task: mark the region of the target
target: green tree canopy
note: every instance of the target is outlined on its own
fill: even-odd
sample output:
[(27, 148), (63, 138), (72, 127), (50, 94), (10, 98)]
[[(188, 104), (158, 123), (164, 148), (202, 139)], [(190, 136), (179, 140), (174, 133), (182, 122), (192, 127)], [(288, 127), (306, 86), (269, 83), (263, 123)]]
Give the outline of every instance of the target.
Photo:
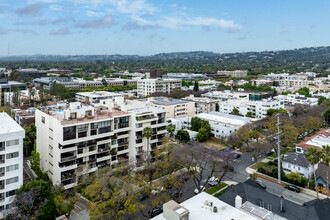
[(188, 131), (181, 129), (182, 130), (178, 130), (177, 135), (177, 137), (180, 141), (185, 142), (189, 142), (190, 140), (190, 136), (188, 132)]

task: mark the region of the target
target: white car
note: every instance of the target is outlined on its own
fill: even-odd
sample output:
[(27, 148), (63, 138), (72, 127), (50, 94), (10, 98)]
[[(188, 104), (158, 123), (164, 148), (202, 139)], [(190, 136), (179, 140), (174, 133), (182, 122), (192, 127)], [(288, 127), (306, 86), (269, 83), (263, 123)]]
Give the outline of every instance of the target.
[(165, 191), (164, 187), (158, 187), (153, 190), (151, 192), (152, 195), (155, 195), (161, 192)]
[[(194, 191), (195, 194), (198, 194), (199, 192), (199, 191), (197, 187)], [(205, 187), (201, 186), (200, 185), (201, 192), (205, 190)]]
[(219, 182), (219, 178), (217, 178), (213, 176), (208, 180), (208, 184), (212, 186), (214, 186), (218, 184)]

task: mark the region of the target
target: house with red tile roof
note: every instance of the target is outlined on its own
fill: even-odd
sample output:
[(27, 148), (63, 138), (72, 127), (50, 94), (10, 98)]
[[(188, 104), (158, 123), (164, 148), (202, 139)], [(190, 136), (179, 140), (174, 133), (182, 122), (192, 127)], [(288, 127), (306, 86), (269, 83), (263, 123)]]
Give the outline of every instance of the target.
[(305, 137), (304, 141), (303, 141), (296, 145), (296, 152), (299, 153), (303, 153), (307, 151), (308, 149), (309, 148), (314, 147), (319, 150), (322, 150), (322, 146), (326, 145), (330, 145), (330, 129), (328, 129), (322, 128), (321, 130), (314, 135), (310, 137)]

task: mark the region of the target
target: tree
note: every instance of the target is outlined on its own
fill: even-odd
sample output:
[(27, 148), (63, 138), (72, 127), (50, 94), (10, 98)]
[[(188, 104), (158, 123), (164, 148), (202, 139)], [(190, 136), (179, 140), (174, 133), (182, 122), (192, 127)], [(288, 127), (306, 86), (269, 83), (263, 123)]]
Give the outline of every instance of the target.
[(177, 131), (177, 139), (178, 139), (182, 142), (186, 142), (186, 143), (190, 141), (190, 136), (188, 132), (188, 131), (181, 129)]
[(225, 154), (217, 149), (216, 150), (205, 148), (200, 143), (192, 142), (189, 144), (185, 144), (181, 147), (174, 148), (174, 159), (181, 166), (186, 168), (197, 189), (201, 192), (202, 188), (199, 186), (205, 187), (208, 183), (209, 179), (214, 176), (219, 178), (219, 184), (224, 176), (229, 172), (232, 165), (232, 154)]
[(330, 108), (328, 108), (323, 114), (324, 119), (329, 126), (330, 124)]
[(34, 106), (36, 91), (36, 90), (34, 87), (30, 90), (29, 91), (30, 103), (31, 101), (31, 97), (32, 99), (32, 106)]
[(282, 115), (287, 115), (288, 113), (285, 109), (281, 108), (279, 109), (268, 109), (267, 112), (267, 116), (271, 117), (273, 115), (279, 113)]
[(323, 96), (319, 96), (318, 101), (318, 105), (321, 105), (326, 99), (327, 98)]
[(199, 91), (199, 86), (198, 81), (195, 81), (194, 84), (194, 88), (192, 89), (196, 92)]
[(252, 118), (253, 116), (252, 112), (248, 111), (250, 112), (247, 112), (246, 117), (248, 117)]
[(37, 152), (36, 148), (36, 144), (34, 144), (34, 149), (31, 153), (31, 169), (36, 173), (38, 177), (41, 177), (42, 176), (42, 172), (40, 168), (40, 154), (41, 153)]
[(66, 93), (68, 89), (63, 85), (58, 83), (56, 83), (51, 87), (50, 92), (50, 94), (56, 97), (61, 97), (59, 98), (64, 99), (66, 97), (65, 93)]
[(194, 131), (197, 131), (198, 133), (198, 131), (201, 127), (202, 119), (201, 119), (197, 117), (193, 117), (191, 120), (191, 127), (190, 129)]
[(215, 109), (218, 113), (219, 111), (219, 103), (217, 102), (215, 107), (217, 108)]
[[(316, 185), (316, 178), (315, 169), (315, 165), (318, 164), (322, 156), (320, 151), (319, 151), (315, 148), (314, 147), (310, 147), (305, 154), (305, 157), (306, 159), (312, 166), (314, 177), (314, 181)], [(318, 190), (316, 190), (317, 194), (317, 199), (318, 197)]]
[(15, 87), (12, 87), (13, 96), (12, 97), (12, 101), (14, 105), (14, 106), (18, 106), (19, 108), (20, 104), (20, 88), (17, 86), (13, 86)]
[(240, 115), (239, 110), (237, 108), (233, 108), (232, 112), (230, 113), (236, 115)]
[(31, 151), (34, 149), (35, 142), (36, 128), (34, 124), (34, 123), (31, 124), (27, 126), (27, 125), (24, 126), (25, 132), (25, 138), (23, 140), (24, 152), (25, 156), (29, 156)]
[(170, 137), (173, 137), (174, 131), (175, 133), (176, 126), (173, 124), (169, 124), (167, 127), (167, 132), (168, 132)]
[(199, 142), (203, 142), (209, 138), (209, 134), (208, 130), (204, 127), (200, 128), (197, 134), (196, 138)]
[[(322, 146), (323, 150), (322, 148), (322, 154), (321, 156), (322, 162), (326, 167), (327, 165), (327, 180), (326, 182), (328, 183), (329, 181), (329, 173), (328, 173), (330, 161), (330, 145), (325, 145), (327, 146)], [(327, 184), (327, 187), (326, 185), (327, 192), (327, 196), (329, 199), (329, 184)]]
[(306, 97), (311, 97), (309, 88), (305, 87), (301, 88), (296, 92), (299, 93), (300, 95), (304, 95)]
[(152, 137), (153, 133), (153, 131), (151, 127), (145, 127), (143, 130), (143, 135), (147, 140), (147, 153), (149, 156), (150, 152), (150, 138)]

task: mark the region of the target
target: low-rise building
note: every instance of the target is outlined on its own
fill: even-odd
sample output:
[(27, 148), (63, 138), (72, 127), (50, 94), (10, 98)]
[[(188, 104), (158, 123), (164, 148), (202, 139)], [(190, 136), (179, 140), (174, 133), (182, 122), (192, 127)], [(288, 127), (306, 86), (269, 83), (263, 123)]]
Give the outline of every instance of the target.
[(321, 128), (319, 132), (318, 132), (314, 135), (310, 137), (305, 137), (304, 140), (296, 145), (296, 152), (299, 153), (305, 153), (309, 148), (313, 147), (319, 150), (323, 150), (322, 146), (329, 145), (330, 141), (330, 129), (322, 128)]
[(167, 74), (162, 76), (163, 79), (173, 79), (189, 81), (202, 80), (209, 79), (211, 78), (206, 76), (206, 75), (199, 73), (167, 73)]
[(27, 86), (26, 87), (26, 83), (19, 82), (15, 81), (11, 81), (7, 79), (0, 79), (0, 92), (11, 91), (12, 91), (13, 87), (17, 87), (21, 90), (26, 90)]
[(239, 78), (246, 77), (248, 72), (247, 70), (237, 70), (233, 71), (219, 70), (218, 72), (217, 70), (217, 74), (221, 75), (225, 75), (231, 77), (235, 77)]
[(32, 78), (36, 78), (43, 77), (47, 76), (47, 71), (40, 70), (32, 68), (27, 68), (29, 69), (16, 69), (16, 71), (21, 73), (24, 78), (30, 77)]
[(35, 122), (35, 108), (30, 108), (26, 110), (21, 110), (15, 111), (15, 119), (18, 124), (23, 127), (26, 126), (28, 126)]
[(216, 111), (216, 106), (218, 101), (205, 97), (194, 97), (194, 95), (191, 95), (182, 99), (186, 100), (191, 101), (195, 103), (195, 114), (204, 113), (212, 112)]
[(75, 99), (77, 102), (81, 102), (94, 103), (98, 102), (101, 100), (110, 99), (114, 101), (115, 102), (123, 102), (124, 99), (124, 95), (119, 93), (110, 92), (104, 91), (95, 91), (91, 92), (80, 92), (76, 93)]
[(162, 93), (169, 93), (173, 90), (176, 89), (181, 88), (182, 82), (182, 80), (174, 79), (160, 80), (162, 79), (142, 79), (137, 81), (137, 95), (140, 96), (147, 96), (157, 92)]
[(259, 219), (259, 218), (248, 212), (230, 205), (205, 192), (201, 192), (200, 194), (196, 195), (189, 199), (179, 204), (172, 200), (164, 204), (163, 205), (163, 213), (151, 219), (152, 220), (187, 220), (218, 219), (228, 219), (251, 220), (255, 220)]
[[(103, 100), (94, 106), (90, 105), (84, 105), (79, 102), (69, 103), (69, 107), (63, 107), (59, 108), (36, 110), (35, 117), (37, 130), (36, 139), (37, 150), (40, 154), (40, 166), (43, 171), (48, 171), (48, 175), (54, 185), (63, 185), (66, 190), (77, 186), (80, 176), (95, 172), (99, 167), (110, 166), (119, 163), (123, 163), (134, 162), (138, 166), (143, 152), (151, 152), (161, 145), (166, 132), (166, 113), (164, 110), (149, 106), (139, 106), (122, 104), (122, 111), (113, 109), (114, 104), (112, 100)], [(148, 147), (146, 139), (143, 136), (143, 129), (150, 126), (154, 132)]]
[(13, 201), (17, 190), (23, 185), (23, 140), (25, 136), (25, 132), (23, 128), (16, 123), (7, 113), (0, 113), (0, 178), (0, 218), (4, 218), (4, 211), (10, 211), (10, 205)]
[(316, 174), (316, 186), (326, 188), (329, 190), (330, 188), (330, 167), (324, 164), (320, 163), (319, 165), (318, 163), (318, 167), (315, 174)]
[(144, 103), (144, 104), (154, 106), (165, 110), (168, 118), (179, 118), (183, 117), (192, 116), (195, 114), (195, 103), (192, 101), (177, 99), (170, 98), (166, 97), (148, 97), (150, 98), (141, 99), (137, 100)]
[(313, 167), (305, 158), (304, 154), (293, 152), (288, 152), (286, 153), (285, 153), (283, 158), (281, 162), (282, 162), (282, 167), (285, 174), (288, 174), (292, 172), (297, 172), (302, 176), (308, 179), (309, 179), (312, 177), (313, 171)]
[(220, 101), (224, 101), (232, 99), (248, 100), (249, 98), (249, 93), (237, 91), (226, 90), (224, 91), (216, 91), (208, 92), (204, 94), (200, 95), (203, 97), (207, 97), (211, 99), (215, 99)]
[(283, 102), (288, 105), (293, 105), (300, 104), (314, 106), (318, 105), (318, 98), (312, 98), (306, 97), (303, 95), (299, 95), (297, 92), (297, 94), (279, 95), (274, 97), (274, 99), (281, 101), (285, 101)]
[(259, 118), (265, 118), (267, 115), (267, 111), (270, 109), (277, 109), (284, 108), (284, 103), (283, 101), (273, 100), (267, 100), (263, 99), (265, 100), (255, 101), (250, 101), (232, 100), (228, 100), (223, 102), (219, 102), (219, 112), (228, 114), (232, 113), (235, 108), (239, 113), (241, 115), (245, 116), (249, 112), (251, 112), (252, 116), (252, 117)]

